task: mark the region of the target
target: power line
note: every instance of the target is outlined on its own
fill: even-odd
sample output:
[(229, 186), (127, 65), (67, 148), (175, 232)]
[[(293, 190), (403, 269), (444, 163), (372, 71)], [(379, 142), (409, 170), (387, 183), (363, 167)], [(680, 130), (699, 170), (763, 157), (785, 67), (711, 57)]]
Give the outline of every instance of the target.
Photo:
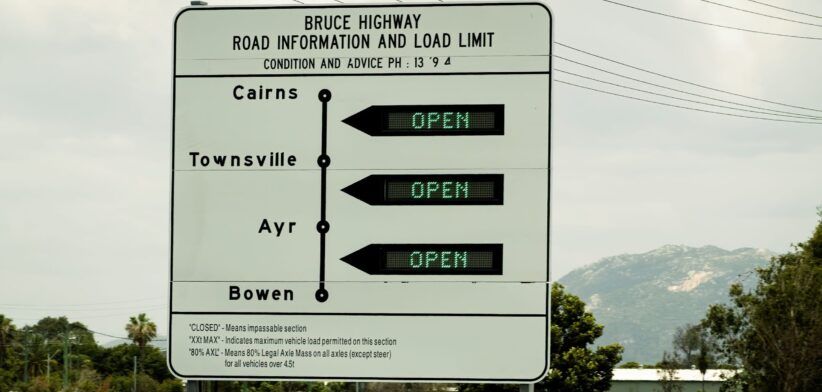
[(74, 304), (61, 304), (43, 305), (21, 304), (0, 304), (0, 306), (14, 306), (37, 307), (46, 306), (50, 307), (55, 306), (61, 307), (66, 306), (89, 306), (98, 305), (117, 304), (133, 302), (140, 302), (152, 300), (163, 299), (166, 297), (152, 297), (148, 298), (134, 299), (113, 301), (101, 302), (84, 303)]
[[(23, 306), (16, 306), (0, 305), (0, 309), (5, 309), (18, 311), (22, 310), (31, 311), (58, 312), (69, 312), (73, 313), (80, 312), (100, 312), (121, 310), (125, 311), (124, 306), (97, 308), (73, 308), (51, 307), (44, 307), (34, 308)], [(156, 310), (165, 306), (164, 304), (147, 304), (143, 305), (132, 305), (132, 307), (136, 307), (140, 309)]]
[(74, 317), (98, 316), (104, 313), (112, 315), (118, 314), (125, 315), (148, 311), (152, 311), (161, 310), (167, 306), (159, 303), (154, 305), (150, 305), (135, 307), (138, 309), (124, 309), (123, 307), (107, 308), (81, 309), (77, 308), (73, 309), (57, 308), (39, 308), (33, 309), (22, 307), (4, 307), (0, 306), (0, 309), (4, 309), (8, 311), (13, 311), (20, 312), (24, 311), (35, 312), (62, 313), (61, 315), (56, 317), (52, 316), (43, 316), (58, 318), (62, 316), (68, 317), (70, 315)]
[(785, 112), (773, 109), (766, 108), (729, 101), (717, 98), (690, 92), (662, 85), (627, 76), (583, 63), (574, 60), (568, 59), (558, 55), (553, 55), (553, 57), (589, 68), (626, 79), (653, 86), (685, 94), (718, 101), (735, 105), (757, 109), (799, 116), (810, 119), (822, 119), (821, 117), (806, 115), (799, 113)]
[[(683, 83), (710, 90), (749, 99), (781, 106), (818, 112), (822, 112), (822, 110), (783, 103), (750, 96), (712, 87), (688, 81), (667, 75), (656, 72), (599, 55), (559, 42), (555, 42), (557, 45), (594, 57), (650, 74)], [(760, 109), (773, 111), (788, 114), (797, 114), (799, 113), (784, 112), (771, 109), (745, 105), (739, 104), (740, 105)]]
[(656, 11), (646, 9), (610, 0), (602, 0), (602, 1), (628, 8), (657, 15), (690, 22), (716, 27), (759, 34), (784, 37), (793, 38), (815, 40), (822, 40), (822, 37), (803, 36), (770, 32), (741, 28), (733, 26), (723, 25), (692, 19), (682, 17)]
[(130, 338), (117, 336), (112, 335), (96, 331), (88, 329), (87, 328), (88, 331), (93, 333), (96, 334), (112, 338), (123, 340), (131, 340)]
[[(108, 337), (120, 340), (132, 340), (131, 338), (112, 335), (110, 334), (104, 333), (86, 328), (82, 329), (79, 331), (86, 331), (91, 333)], [(34, 347), (39, 345), (39, 343), (30, 343), (26, 344), (17, 344), (20, 346)], [(164, 342), (169, 339), (151, 339), (151, 342)], [(73, 345), (94, 345), (90, 343), (82, 343), (74, 342)], [(0, 347), (6, 346), (9, 347), (13, 346), (13, 344), (5, 344), (7, 345), (0, 344)]]
[(822, 19), (822, 16), (819, 16), (811, 14), (784, 8), (763, 2), (755, 0), (747, 0), (764, 6), (773, 8), (792, 13), (818, 18)]
[[(594, 78), (555, 68), (554, 70), (560, 72), (571, 75), (590, 80), (605, 84), (640, 92), (688, 102), (728, 109), (773, 116), (778, 116), (796, 118), (809, 119), (809, 117), (801, 116), (778, 114), (771, 113), (738, 108), (729, 106), (719, 105), (701, 101), (694, 100), (663, 94), (641, 89), (631, 87)], [(822, 125), (822, 122), (817, 123)]]
[(768, 14), (758, 12), (740, 8), (720, 3), (715, 2), (710, 0), (699, 0), (713, 5), (714, 5), (731, 9), (742, 12), (748, 13), (765, 17), (775, 19), (796, 23), (800, 24), (813, 26), (822, 27), (822, 25), (800, 21), (793, 19), (785, 18)]
[[(87, 330), (92, 333), (108, 337), (123, 340), (132, 340), (131, 338), (118, 336), (108, 334), (88, 329)], [(158, 341), (167, 341), (167, 339), (152, 339), (151, 342)]]
[[(135, 313), (131, 311), (126, 311), (122, 313), (99, 314), (83, 315), (73, 315), (74, 320), (78, 322), (83, 322), (88, 319), (99, 319), (120, 318), (124, 318)], [(41, 320), (46, 317), (41, 318), (14, 318), (13, 320), (26, 324), (30, 322), (33, 322)], [(159, 310), (165, 308), (164, 305), (156, 308), (152, 308), (149, 310)]]
[(80, 316), (75, 316), (76, 318), (84, 320), (88, 319), (115, 318), (124, 317), (133, 314), (133, 311), (128, 313), (108, 314), (104, 315), (100, 315)]
[[(39, 345), (35, 343), (25, 344), (15, 344), (0, 344), (0, 347), (16, 347), (27, 348), (38, 347)], [(101, 345), (95, 342), (93, 343), (71, 342), (70, 344), (73, 346), (86, 346), (95, 347), (93, 346), (101, 347)], [(169, 341), (166, 339), (152, 339), (151, 342), (164, 342)]]
[[(0, 344), (0, 347), (14, 347), (27, 348), (38, 347), (39, 345), (35, 343), (31, 343), (33, 344)], [(73, 346), (97, 346), (99, 347), (100, 345), (96, 343), (85, 343), (71, 342), (70, 344)], [(55, 344), (57, 343), (56, 341)]]
[(584, 86), (560, 80), (554, 79), (554, 82), (560, 83), (605, 94), (616, 96), (628, 99), (636, 100), (666, 106), (689, 110), (715, 114), (727, 116), (761, 120), (781, 122), (808, 124), (821, 124), (817, 122), (809, 122), (790, 120), (777, 119), (743, 115), (721, 112), (695, 108), (672, 104), (651, 100), (621, 94), (598, 89), (592, 87)]

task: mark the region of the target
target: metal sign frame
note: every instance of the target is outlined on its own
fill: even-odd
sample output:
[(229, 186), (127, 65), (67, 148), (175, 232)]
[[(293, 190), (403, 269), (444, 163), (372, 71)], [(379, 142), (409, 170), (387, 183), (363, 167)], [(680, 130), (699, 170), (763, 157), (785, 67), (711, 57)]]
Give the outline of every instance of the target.
[[(329, 375), (281, 376), (225, 376), (201, 374), (184, 374), (176, 370), (172, 364), (172, 319), (174, 314), (249, 314), (245, 312), (173, 312), (174, 231), (175, 179), (175, 141), (177, 90), (177, 79), (182, 76), (177, 75), (177, 21), (180, 16), (188, 12), (217, 12), (226, 10), (317, 9), (337, 8), (413, 8), (436, 7), (482, 7), (532, 5), (538, 5), (544, 8), (548, 14), (550, 32), (551, 36), (549, 53), (553, 53), (554, 18), (549, 8), (540, 1), (528, 2), (460, 3), (426, 3), (310, 5), (258, 6), (224, 6), (188, 7), (181, 10), (174, 19), (172, 97), (172, 144), (170, 237), (169, 324), (168, 366), (172, 373), (179, 377), (192, 380), (317, 380), (385, 381), (444, 382), (506, 382), (533, 383), (538, 381), (548, 372), (550, 357), (550, 284), (546, 282), (545, 314), (546, 323), (545, 338), (544, 370), (534, 378), (520, 379), (501, 378), (395, 377), (354, 377)], [(551, 185), (550, 175), (551, 163), (551, 106), (553, 90), (553, 60), (549, 58), (548, 127), (548, 187), (547, 191), (548, 201), (547, 230), (548, 236), (545, 240), (547, 251), (547, 271), (545, 281), (550, 283), (550, 239), (551, 227), (550, 223)], [(383, 314), (379, 313), (370, 313), (364, 314), (348, 313), (335, 315), (356, 317), (363, 315), (373, 316), (388, 315), (404, 315), (409, 317), (450, 316), (487, 316), (482, 314), (404, 313)], [(457, 74), (492, 74), (503, 75), (507, 72), (459, 72), (455, 73), (440, 72), (429, 75), (433, 76)], [(292, 75), (287, 76), (321, 76), (325, 77), (344, 76), (373, 76), (373, 73), (361, 74), (347, 74), (342, 75), (326, 74)], [(494, 317), (521, 317), (521, 315), (505, 314)], [(380, 77), (390, 77), (394, 75), (382, 73)], [(395, 76), (408, 76), (408, 73), (399, 73)], [(323, 301), (318, 290), (318, 301)], [(428, 75), (422, 72), (413, 75)]]

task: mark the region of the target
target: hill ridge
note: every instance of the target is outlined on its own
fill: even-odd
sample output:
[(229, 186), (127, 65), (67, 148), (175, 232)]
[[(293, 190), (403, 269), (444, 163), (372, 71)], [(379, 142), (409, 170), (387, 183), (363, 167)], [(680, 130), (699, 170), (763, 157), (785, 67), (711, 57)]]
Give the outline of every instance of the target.
[(623, 360), (651, 364), (660, 360), (663, 350), (671, 350), (671, 338), (676, 327), (699, 322), (710, 304), (728, 302), (727, 292), (732, 282), (741, 281), (745, 284), (752, 278), (750, 271), (765, 264), (775, 253), (762, 248), (746, 247), (727, 250), (714, 245), (692, 246), (681, 244), (667, 244), (643, 253), (615, 255), (603, 258), (587, 266), (575, 269), (559, 279), (569, 292), (578, 296), (584, 301), (599, 323), (605, 326), (604, 333), (596, 344), (621, 343), (625, 348)]

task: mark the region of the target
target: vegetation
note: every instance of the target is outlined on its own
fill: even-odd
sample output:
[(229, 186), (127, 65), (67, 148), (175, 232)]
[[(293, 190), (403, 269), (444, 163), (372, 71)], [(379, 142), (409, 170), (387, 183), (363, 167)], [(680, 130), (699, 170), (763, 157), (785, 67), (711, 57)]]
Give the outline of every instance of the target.
[[(183, 392), (183, 387), (180, 381), (173, 378), (166, 368), (165, 354), (155, 347), (148, 344), (151, 338), (144, 340), (142, 348), (136, 344), (123, 344), (109, 348), (100, 347), (94, 339), (93, 333), (82, 323), (69, 321), (66, 317), (45, 317), (35, 324), (18, 328), (11, 319), (0, 314), (0, 391), (41, 392), (69, 391), (74, 392), (132, 392), (134, 383), (133, 359), (141, 354), (144, 359), (142, 369), (136, 376), (139, 392)], [(139, 318), (146, 324), (154, 325), (144, 314)], [(156, 327), (151, 337), (156, 336)]]
[(740, 283), (731, 286), (730, 291), (731, 304), (727, 305), (711, 305), (701, 326), (717, 341), (718, 359), (722, 364), (744, 369), (727, 383), (726, 388), (753, 391), (766, 391), (777, 390), (785, 392), (817, 390), (822, 383), (822, 290), (822, 219), (809, 240), (794, 246), (793, 251), (773, 258), (767, 266), (755, 270), (758, 280), (755, 288), (746, 291)]
[[(545, 378), (534, 387), (536, 391), (583, 392), (609, 391), (613, 368), (621, 359), (622, 347), (618, 344), (602, 346), (592, 350), (588, 347), (602, 335), (603, 325), (597, 324), (593, 315), (585, 309), (585, 303), (577, 297), (566, 292), (561, 284), (552, 284), (551, 291), (550, 369)], [(459, 388), (460, 392), (517, 392), (519, 387), (515, 385), (473, 384), (461, 384)]]
[(656, 364), (657, 371), (659, 378), (659, 384), (662, 392), (681, 392), (684, 388), (677, 380), (677, 370), (681, 368), (677, 358), (673, 355), (667, 352), (663, 354), (663, 360)]
[(704, 374), (709, 367), (716, 367), (717, 364), (715, 359), (716, 343), (712, 336), (700, 325), (693, 325), (687, 324), (683, 327), (678, 327), (674, 333), (673, 342), (674, 350), (670, 360), (680, 368), (697, 368)]
[(551, 292), (551, 368), (546, 378), (541, 384), (550, 391), (608, 391), (613, 369), (621, 359), (622, 346), (617, 343), (599, 347), (594, 351), (588, 348), (603, 333), (603, 325), (597, 324), (593, 315), (585, 309), (585, 303), (577, 297), (566, 292), (561, 284), (552, 284)]
[(143, 367), (145, 346), (156, 336), (156, 324), (148, 319), (145, 313), (140, 313), (137, 317), (132, 316), (125, 328), (128, 334), (128, 337), (138, 346), (139, 350), (140, 364), (142, 370)]
[[(34, 325), (18, 329), (10, 319), (0, 315), (0, 391), (41, 392), (131, 392), (135, 381), (134, 358), (140, 357), (139, 372), (136, 376), (137, 392), (183, 392), (183, 385), (170, 374), (166, 366), (165, 354), (149, 343), (156, 337), (156, 326), (144, 313), (131, 318), (125, 328), (131, 343), (108, 348), (97, 345), (91, 332), (82, 323), (71, 322), (65, 317), (46, 317)], [(551, 288), (551, 368), (545, 379), (536, 385), (536, 389), (543, 391), (604, 391), (609, 389), (612, 370), (621, 358), (622, 346), (615, 344), (591, 349), (594, 340), (602, 335), (603, 328), (585, 308), (585, 304), (577, 297), (565, 292), (562, 285), (554, 284)], [(257, 382), (227, 382), (219, 382), (219, 392), (356, 392), (355, 383)], [(423, 392), (452, 390), (453, 384), (366, 383), (361, 385), (360, 392)], [(518, 391), (518, 385), (466, 384), (456, 386), (462, 392)]]
[(630, 361), (622, 363), (618, 367), (618, 368), (625, 369), (639, 369), (643, 368), (643, 365), (635, 361)]
[[(814, 390), (822, 383), (822, 291), (822, 218), (807, 241), (795, 245), (792, 251), (772, 258), (768, 265), (753, 271), (758, 279), (754, 288), (747, 291), (739, 282), (730, 287), (730, 304), (711, 305), (700, 325), (688, 325), (678, 328), (673, 339), (673, 351), (665, 353), (658, 366), (662, 371), (662, 381), (673, 381), (676, 368), (697, 368), (704, 374), (709, 367), (728, 367), (742, 370), (725, 383), (725, 390), (765, 391), (776, 390), (788, 392)], [(35, 324), (19, 327), (10, 319), (0, 314), (0, 391), (39, 392), (131, 392), (134, 384), (134, 357), (140, 357), (140, 370), (136, 377), (139, 392), (182, 392), (184, 386), (167, 371), (164, 353), (149, 343), (156, 337), (156, 325), (143, 314), (130, 318), (125, 330), (133, 343), (107, 348), (97, 345), (92, 334), (82, 323), (69, 321), (66, 317), (45, 317)], [(560, 283), (551, 286), (550, 369), (544, 380), (537, 384), (536, 390), (565, 391), (604, 391), (609, 389), (613, 368), (621, 359), (622, 347), (617, 344), (589, 348), (604, 331), (579, 298), (566, 292)], [(219, 392), (354, 392), (354, 383), (334, 383), (220, 382)], [(368, 383), (361, 388), (361, 392), (400, 392), (445, 390), (451, 385), (432, 385)], [(469, 384), (457, 386), (461, 392), (516, 391), (515, 385)], [(663, 390), (677, 390), (676, 383), (663, 384)], [(642, 367), (637, 362), (622, 365), (626, 368)]]

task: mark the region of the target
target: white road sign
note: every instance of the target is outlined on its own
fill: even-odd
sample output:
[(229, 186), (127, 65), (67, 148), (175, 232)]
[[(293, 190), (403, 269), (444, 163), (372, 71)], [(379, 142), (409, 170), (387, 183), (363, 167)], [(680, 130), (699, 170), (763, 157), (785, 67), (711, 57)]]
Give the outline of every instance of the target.
[(173, 141), (169, 366), (177, 376), (190, 379), (313, 379), (507, 382), (534, 382), (548, 371), (549, 212), (551, 13), (542, 3), (345, 5), (341, 6), (195, 7), (180, 11), (174, 25)]

